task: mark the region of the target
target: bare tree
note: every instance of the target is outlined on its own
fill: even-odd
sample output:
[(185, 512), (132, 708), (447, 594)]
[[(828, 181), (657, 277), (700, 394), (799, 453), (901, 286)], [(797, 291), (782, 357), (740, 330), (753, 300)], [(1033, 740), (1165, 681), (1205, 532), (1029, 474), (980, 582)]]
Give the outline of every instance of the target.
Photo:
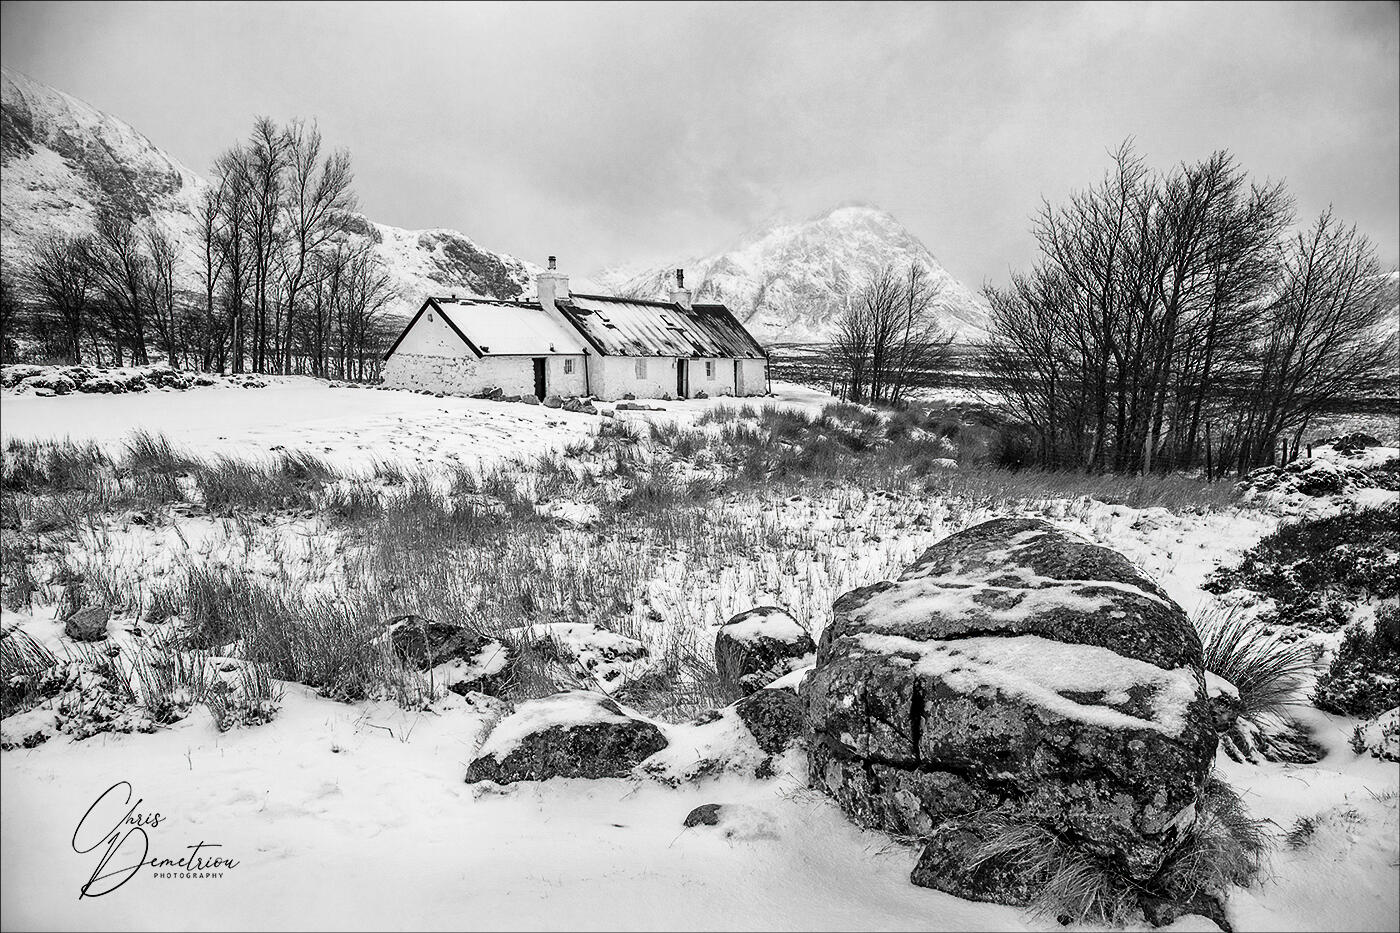
[(1368, 382), (1396, 374), (1395, 336), (1382, 337), (1382, 327), (1393, 307), (1388, 271), (1379, 264), (1373, 244), (1353, 227), (1340, 224), (1329, 209), (1306, 231), (1297, 234), (1287, 243), (1274, 297), (1262, 311), (1255, 361), (1256, 373), (1241, 418), (1239, 468), (1269, 462), (1280, 439), (1291, 435), (1295, 452), (1312, 418), (1335, 402), (1364, 390)]
[(246, 157), (243, 162), (248, 181), (247, 209), (237, 217), (246, 227), (251, 256), (253, 316), (252, 365), (255, 372), (268, 372), (269, 354), (269, 306), (275, 304), (275, 297), (269, 294), (274, 287), (274, 263), (280, 250), (283, 231), (280, 227), (284, 178), (289, 156), (290, 142), (288, 134), (267, 117), (260, 117), (255, 122), (253, 131), (245, 149)]
[(214, 368), (216, 361), (222, 361), (226, 338), (225, 329), (216, 310), (216, 296), (227, 265), (228, 253), (224, 240), (228, 223), (223, 208), (227, 192), (227, 179), (220, 179), (219, 185), (204, 188), (196, 207), (195, 216), (197, 221), (199, 262), (197, 273), (203, 287), (204, 299), (203, 313), (197, 330), (191, 334), (193, 341), (192, 351), (196, 353), (202, 369), (207, 371)]
[(322, 137), (314, 124), (309, 127), (295, 120), (286, 133), (288, 144), (288, 167), (282, 211), (286, 246), (281, 257), (283, 276), (281, 316), (285, 324), (279, 331), (279, 354), (286, 372), (290, 362), (284, 358), (290, 351), (298, 298), (307, 282), (307, 274), (312, 257), (342, 231), (344, 216), (355, 208), (355, 198), (351, 188), (353, 178), (348, 151), (338, 150), (321, 159)]
[(132, 218), (122, 213), (107, 211), (99, 215), (90, 253), (93, 281), (101, 297), (102, 318), (108, 328), (117, 362), (121, 366), (123, 350), (128, 354), (134, 365), (148, 364), (147, 341), (148, 307), (146, 289), (150, 276), (150, 262)]
[(12, 362), (17, 354), (16, 330), (21, 316), (23, 304), (8, 269), (0, 265), (0, 363)]
[(144, 290), (150, 320), (155, 328), (159, 344), (169, 364), (174, 367), (182, 367), (186, 340), (177, 303), (175, 280), (175, 271), (178, 259), (178, 248), (169, 233), (151, 221), (145, 229), (143, 239), (147, 257)]
[(43, 309), (53, 316), (62, 333), (65, 354), (72, 363), (83, 363), (83, 335), (88, 327), (94, 293), (91, 241), (88, 237), (63, 234), (51, 234), (39, 242), (32, 259), (25, 271), (28, 288)]
[(945, 363), (952, 338), (937, 325), (934, 308), (938, 292), (922, 267), (912, 266), (902, 272), (885, 265), (860, 286), (854, 295), (844, 295), (832, 347), (834, 358), (845, 373), (848, 395), (854, 401), (899, 403), (910, 389), (929, 384)]
[[(1113, 155), (1113, 166), (1099, 185), (1073, 196), (1062, 209), (1045, 204), (1032, 223), (1042, 257), (1030, 274), (1013, 276), (1008, 289), (987, 289), (993, 317), (992, 336), (983, 348), (986, 367), (1007, 411), (1032, 429), (1040, 441), (1039, 459), (1046, 465), (1117, 471), (1167, 469), (1197, 465), (1213, 429), (1240, 409), (1240, 395), (1258, 372), (1254, 349), (1263, 320), (1258, 311), (1278, 289), (1279, 236), (1291, 220), (1291, 203), (1281, 185), (1251, 185), (1228, 152), (1154, 176), (1127, 143)], [(1255, 427), (1241, 424), (1235, 428), (1232, 443)]]

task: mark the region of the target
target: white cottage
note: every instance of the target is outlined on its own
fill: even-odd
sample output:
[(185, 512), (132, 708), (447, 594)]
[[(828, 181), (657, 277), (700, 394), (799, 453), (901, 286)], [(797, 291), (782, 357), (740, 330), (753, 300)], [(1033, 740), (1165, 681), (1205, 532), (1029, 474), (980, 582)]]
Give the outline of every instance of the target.
[(428, 298), (386, 354), (382, 380), (387, 386), (469, 395), (497, 386), (507, 395), (625, 397), (650, 398), (765, 394), (768, 390), (768, 354), (723, 304), (693, 304), (680, 269), (670, 302), (570, 293), (567, 276), (557, 271), (552, 256), (548, 270), (537, 276), (537, 301)]

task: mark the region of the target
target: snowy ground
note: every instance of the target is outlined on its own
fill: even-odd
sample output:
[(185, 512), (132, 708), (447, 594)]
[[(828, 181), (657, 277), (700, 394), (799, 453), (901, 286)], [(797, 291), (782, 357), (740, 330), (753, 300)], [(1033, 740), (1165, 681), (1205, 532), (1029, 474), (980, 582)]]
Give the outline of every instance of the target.
[[(830, 801), (805, 789), (799, 773), (764, 782), (729, 775), (674, 789), (649, 780), (555, 781), (479, 795), (461, 778), (490, 723), (486, 713), (451, 695), (422, 713), (385, 703), (340, 704), (288, 683), (280, 714), (270, 725), (219, 733), (205, 709), (152, 735), (101, 735), (78, 743), (65, 736), (0, 756), (2, 822), (0, 917), (6, 929), (156, 928), (219, 929), (271, 922), (294, 928), (1046, 929), (1054, 926), (1018, 911), (958, 899), (908, 883), (916, 851), (854, 828)], [(310, 379), (262, 389), (3, 399), (2, 436), (88, 438), (116, 446), (133, 429), (159, 430), (195, 452), (249, 454), (299, 446), (351, 467), (391, 458), (409, 464), (479, 463), (557, 449), (596, 430), (602, 418), (518, 405), (359, 389), (332, 389)], [(1397, 801), (1400, 767), (1357, 756), (1346, 743), (1355, 722), (1310, 711), (1309, 720), (1330, 755), (1317, 765), (1242, 765), (1220, 758), (1222, 774), (1281, 835), (1300, 817), (1321, 817), (1314, 839), (1298, 850), (1279, 848), (1270, 880), (1231, 899), (1237, 930), (1397, 928)], [(767, 565), (720, 567), (700, 590), (710, 605), (696, 606), (683, 561), (652, 581), (653, 598), (677, 616), (692, 611), (710, 626), (758, 595), (792, 606), (808, 625), (818, 626), (833, 594), (904, 563), (955, 526), (984, 516), (950, 513), (946, 504), (816, 490), (768, 505), (762, 522), (811, 536), (804, 552)], [(1190, 612), (1204, 603), (1204, 576), (1276, 526), (1277, 516), (1254, 508), (1187, 514), (1069, 499), (1031, 509), (1123, 552), (1154, 576)], [(222, 848), (202, 851), (238, 861), (217, 879), (159, 878), (148, 870), (105, 897), (78, 899), (100, 856), (74, 852), (74, 830), (99, 795), (121, 780), (131, 783), (141, 814), (161, 813), (160, 825), (147, 827), (152, 855), (179, 857), (195, 842)], [(111, 531), (95, 545), (135, 575), (157, 577), (182, 558), (253, 560), (238, 544), (243, 531), (205, 517), (173, 529), (133, 525)], [(753, 819), (733, 837), (680, 823), (693, 806), (712, 802), (750, 804)], [(617, 412), (622, 419), (692, 421), (718, 400), (657, 403), (664, 412)], [(4, 616), (51, 645), (61, 641), (51, 606)], [(261, 533), (288, 541), (271, 549), (335, 547), (291, 522)], [(829, 397), (781, 385), (775, 403), (815, 412)], [(110, 828), (128, 810), (109, 798), (96, 811)], [(1192, 916), (1173, 929), (1213, 929), (1211, 922)], [(822, 542), (850, 539), (859, 545), (823, 551)]]
[[(377, 459), (426, 466), (454, 461), (474, 465), (558, 449), (596, 430), (600, 417), (535, 406), (363, 388), (328, 387), (326, 381), (284, 376), (263, 389), (205, 388), (112, 395), (76, 394), (54, 397), (4, 396), (0, 439), (88, 439), (116, 447), (134, 431), (164, 432), (183, 447), (200, 454), (258, 455), (281, 447), (310, 450), (338, 466), (363, 469)], [(691, 422), (709, 407), (742, 403), (733, 397), (669, 402), (648, 400), (639, 404), (663, 407), (664, 412), (626, 411), (616, 413), (622, 420)], [(815, 411), (832, 398), (805, 387), (779, 384), (776, 396), (746, 401)], [(612, 409), (616, 404), (602, 402), (599, 408)]]

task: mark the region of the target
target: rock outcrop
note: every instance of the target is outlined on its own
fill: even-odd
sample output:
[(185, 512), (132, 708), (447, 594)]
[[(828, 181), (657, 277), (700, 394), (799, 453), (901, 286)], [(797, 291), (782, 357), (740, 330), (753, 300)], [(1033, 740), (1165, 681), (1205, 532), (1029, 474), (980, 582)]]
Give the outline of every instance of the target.
[(1004, 519), (981, 524), (933, 545), (896, 580), (863, 587), (840, 597), (821, 640), (815, 669), (804, 685), (813, 784), (831, 793), (855, 822), (929, 840), (912, 880), (970, 899), (1027, 904), (1039, 880), (1024, 866), (978, 857), (995, 826), (1034, 823), (1124, 878), (1147, 887), (1194, 818), (1215, 750), (1216, 734), (1204, 682), (1200, 639), (1185, 613), (1125, 558), (1037, 519)]

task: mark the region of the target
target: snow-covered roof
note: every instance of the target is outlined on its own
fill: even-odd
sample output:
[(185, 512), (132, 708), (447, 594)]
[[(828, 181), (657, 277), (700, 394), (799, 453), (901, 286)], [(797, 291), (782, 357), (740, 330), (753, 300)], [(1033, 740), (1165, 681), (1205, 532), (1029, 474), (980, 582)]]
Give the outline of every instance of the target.
[(688, 309), (676, 303), (591, 295), (574, 294), (558, 305), (601, 354), (625, 356), (741, 358), (762, 359), (765, 355), (763, 349), (722, 304), (697, 304)]
[(538, 302), (496, 300), (479, 298), (429, 298), (385, 356), (391, 355), (427, 308), (432, 306), (473, 351), (481, 356), (571, 354), (595, 352), (601, 355), (735, 359), (764, 359), (765, 351), (723, 304), (697, 304), (688, 309), (677, 303), (575, 294), (555, 303), (559, 314), (547, 313)]
[(431, 300), (444, 318), (484, 356), (570, 354), (582, 354), (586, 352), (585, 340), (556, 316), (548, 314), (537, 304), (501, 302), (472, 298), (453, 300), (439, 298)]

